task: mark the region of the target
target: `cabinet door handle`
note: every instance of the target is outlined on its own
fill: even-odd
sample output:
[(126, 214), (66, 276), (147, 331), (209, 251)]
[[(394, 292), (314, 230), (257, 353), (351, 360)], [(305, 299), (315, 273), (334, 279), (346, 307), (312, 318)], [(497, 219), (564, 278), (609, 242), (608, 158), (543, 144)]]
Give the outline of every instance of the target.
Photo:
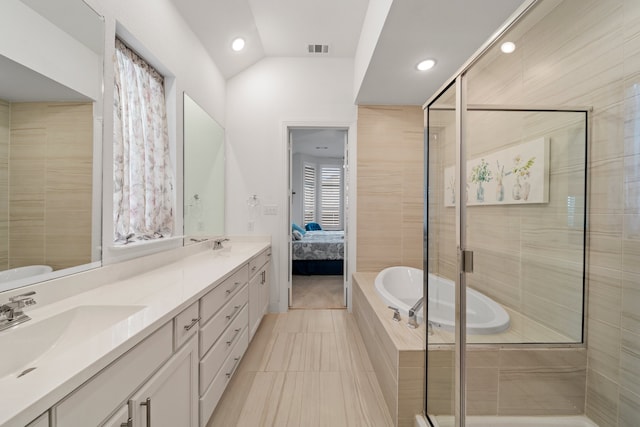
[(226, 316), (225, 316), (227, 320), (229, 320), (237, 313), (241, 306), (239, 305), (235, 305), (234, 308), (233, 312)]
[(242, 282), (234, 282), (234, 286), (231, 288), (226, 290), (226, 294), (227, 296), (231, 294), (241, 283)]
[(238, 364), (240, 360), (240, 357), (235, 357), (237, 358), (234, 358), (235, 363), (234, 364), (232, 367), (231, 371), (227, 373), (226, 374), (227, 379), (232, 378), (230, 377), (234, 374)]
[(189, 325), (185, 325), (184, 328), (187, 332), (188, 331), (194, 327), (198, 322), (201, 318), (199, 317), (197, 318), (193, 318), (190, 324)]
[(140, 406), (146, 406), (146, 417), (147, 427), (152, 427), (151, 422), (151, 399), (147, 398), (145, 402), (140, 403)]
[(237, 328), (236, 330), (235, 328), (235, 333), (232, 338), (228, 341), (226, 341), (226, 343), (228, 346), (232, 346), (231, 345), (235, 339), (236, 339), (239, 334), (241, 330), (241, 328)]

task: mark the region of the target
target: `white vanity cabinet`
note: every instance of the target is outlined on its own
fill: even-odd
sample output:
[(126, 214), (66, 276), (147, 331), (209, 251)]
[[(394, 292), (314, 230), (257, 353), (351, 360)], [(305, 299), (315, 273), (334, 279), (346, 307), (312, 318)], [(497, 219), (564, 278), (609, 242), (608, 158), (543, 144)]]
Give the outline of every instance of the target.
[[(198, 423), (197, 405), (198, 401), (198, 349), (197, 332), (198, 306), (197, 302), (184, 310), (174, 318), (114, 362), (54, 407), (54, 417), (58, 427), (85, 427), (91, 425), (99, 425), (113, 427), (145, 427), (172, 426), (197, 427)], [(174, 353), (174, 342), (181, 346)], [(146, 417), (151, 414), (151, 423)]]
[[(268, 307), (269, 295), (269, 274), (271, 249), (262, 247), (251, 253), (256, 255), (247, 254), (230, 272), (217, 276), (207, 285), (203, 284), (192, 296), (179, 294), (190, 286), (177, 282), (174, 294), (181, 295), (184, 303), (189, 297), (192, 302), (171, 317), (165, 311), (164, 324), (157, 318), (154, 324), (162, 325), (138, 338), (136, 344), (97, 372), (93, 369), (91, 377), (64, 397), (35, 419), (36, 413), (32, 415), (28, 427), (195, 427), (206, 426), (221, 397), (236, 371), (254, 333)], [(163, 308), (167, 303), (167, 297), (163, 294), (157, 298)]]
[(142, 427), (198, 427), (198, 376), (198, 361), (197, 338), (192, 338), (181, 348), (171, 358), (132, 398), (133, 426)]
[(269, 279), (270, 269), (271, 249), (268, 248), (250, 260), (249, 265), (250, 276), (249, 287), (249, 340), (252, 339), (264, 315), (267, 311), (269, 302)]
[(200, 398), (200, 425), (205, 426), (214, 410), (225, 388), (248, 345), (248, 326), (249, 322), (248, 305), (249, 296), (248, 283), (250, 265), (246, 264), (224, 280), (200, 300), (200, 308), (202, 325), (199, 336), (200, 340), (199, 384)]

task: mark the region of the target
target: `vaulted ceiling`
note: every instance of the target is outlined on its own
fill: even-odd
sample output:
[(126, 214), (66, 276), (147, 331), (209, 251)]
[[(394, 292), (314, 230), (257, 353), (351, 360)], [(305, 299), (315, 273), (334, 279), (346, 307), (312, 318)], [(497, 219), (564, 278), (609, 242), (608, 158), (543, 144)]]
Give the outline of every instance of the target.
[[(358, 104), (420, 105), (440, 87), (496, 30), (523, 2), (522, 0), (259, 0), (173, 0), (176, 7), (188, 22), (224, 75), (228, 79), (266, 57), (303, 57), (311, 55), (308, 51), (308, 44), (322, 44), (330, 46), (326, 56), (355, 58), (369, 3), (388, 12), (381, 28), (373, 29), (380, 32), (367, 67), (354, 101)], [(420, 73), (414, 67), (423, 58), (434, 58), (438, 62), (432, 70)], [(236, 53), (229, 47), (236, 36), (246, 39), (246, 49)]]

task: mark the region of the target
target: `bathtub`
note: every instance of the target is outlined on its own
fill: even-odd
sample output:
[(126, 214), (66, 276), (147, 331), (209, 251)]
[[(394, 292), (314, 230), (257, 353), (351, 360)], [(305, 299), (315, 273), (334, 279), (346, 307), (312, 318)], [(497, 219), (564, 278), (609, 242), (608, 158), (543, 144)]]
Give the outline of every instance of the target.
[(45, 265), (31, 265), (29, 266), (19, 267), (3, 271), (0, 272), (0, 283), (16, 280), (48, 273), (53, 271), (52, 267)]
[[(410, 308), (423, 296), (423, 271), (412, 267), (394, 266), (382, 270), (376, 277), (374, 282), (377, 293), (387, 305), (398, 308), (402, 315), (407, 316)], [(508, 314), (501, 305), (479, 292), (469, 288), (467, 288), (467, 334), (496, 334), (509, 328), (510, 320)], [(455, 306), (454, 302), (455, 288), (455, 283), (448, 279), (428, 274), (429, 298), (428, 304), (429, 322), (435, 327), (453, 332), (455, 328)], [(418, 311), (418, 322), (421, 323), (423, 319), (423, 308)]]

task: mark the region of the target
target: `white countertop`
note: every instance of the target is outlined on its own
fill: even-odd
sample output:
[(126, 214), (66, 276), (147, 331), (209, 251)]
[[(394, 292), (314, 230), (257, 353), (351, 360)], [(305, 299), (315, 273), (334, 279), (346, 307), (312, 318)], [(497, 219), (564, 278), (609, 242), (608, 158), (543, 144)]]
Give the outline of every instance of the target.
[[(0, 426), (24, 426), (54, 405), (97, 373), (212, 289), (212, 284), (224, 278), (270, 245), (268, 241), (251, 242), (234, 241), (231, 250), (216, 251), (206, 250), (145, 273), (99, 287), (41, 307), (35, 305), (24, 310), (33, 319), (14, 328), (26, 327), (55, 315), (80, 306), (95, 305), (104, 306), (112, 305), (145, 306), (142, 310), (94, 335), (88, 340), (63, 352), (53, 360), (42, 361), (35, 370), (20, 378), (12, 375), (0, 379)], [(0, 348), (2, 353), (10, 352), (15, 343), (4, 341), (0, 331)]]

